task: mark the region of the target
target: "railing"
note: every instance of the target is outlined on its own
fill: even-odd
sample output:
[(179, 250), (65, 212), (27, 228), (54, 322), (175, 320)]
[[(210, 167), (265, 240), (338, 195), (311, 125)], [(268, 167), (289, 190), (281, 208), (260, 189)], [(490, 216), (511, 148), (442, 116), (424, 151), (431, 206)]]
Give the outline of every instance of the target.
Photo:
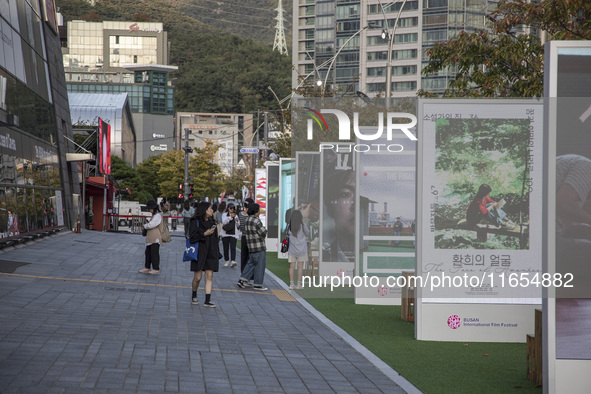
[[(141, 234), (145, 224), (151, 219), (151, 216), (135, 215), (121, 215), (109, 214), (107, 215), (110, 225), (110, 229), (114, 231), (128, 231), (135, 234)], [(183, 224), (183, 216), (176, 216), (164, 215), (164, 219), (171, 230), (176, 230), (177, 226)]]

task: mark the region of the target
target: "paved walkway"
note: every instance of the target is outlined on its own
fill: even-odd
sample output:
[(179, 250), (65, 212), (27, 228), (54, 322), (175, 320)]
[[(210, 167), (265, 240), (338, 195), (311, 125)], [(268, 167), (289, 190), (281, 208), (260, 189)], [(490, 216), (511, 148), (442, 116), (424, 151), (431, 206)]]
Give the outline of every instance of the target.
[(138, 269), (143, 268), (144, 238), (139, 235), (85, 231), (81, 234), (65, 233), (31, 242), (20, 248), (0, 251), (0, 392), (5, 393), (128, 393), (144, 392), (227, 393), (383, 392), (388, 393), (417, 392), (415, 388), (339, 329), (334, 329), (306, 303), (295, 300), (282, 282), (266, 276), (267, 292), (240, 290), (235, 285), (239, 271), (222, 267), (214, 276), (213, 301), (219, 306), (215, 309), (203, 307), (203, 288), (198, 291), (200, 306), (190, 304), (190, 285), (192, 274), (187, 263), (183, 263), (184, 237), (176, 236), (161, 248), (161, 276), (139, 274)]

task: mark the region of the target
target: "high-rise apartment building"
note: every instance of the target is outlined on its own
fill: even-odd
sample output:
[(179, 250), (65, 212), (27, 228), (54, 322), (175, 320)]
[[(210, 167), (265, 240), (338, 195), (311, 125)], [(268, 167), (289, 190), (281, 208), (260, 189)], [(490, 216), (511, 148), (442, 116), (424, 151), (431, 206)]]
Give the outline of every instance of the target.
[[(481, 0), (401, 0), (397, 1), (361, 0), (354, 1), (334, 0), (293, 0), (293, 62), (292, 87), (296, 88), (305, 84), (315, 85), (317, 89), (338, 89), (341, 94), (355, 94), (358, 90), (371, 97), (385, 93), (389, 45), (391, 40), (391, 87), (392, 97), (405, 97), (414, 96), (417, 90), (421, 88), (434, 92), (439, 92), (446, 88), (448, 80), (453, 73), (445, 72), (427, 77), (421, 76), (421, 69), (428, 61), (425, 51), (437, 42), (441, 42), (455, 36), (461, 31), (472, 31), (477, 28), (485, 28), (485, 16), (495, 5), (495, 1)], [(393, 40), (388, 39), (393, 33)]]
[(174, 149), (173, 87), (169, 79), (169, 73), (179, 68), (169, 65), (170, 44), (162, 23), (136, 22), (99, 22), (69, 21), (65, 30), (61, 32), (67, 36), (66, 46), (62, 48), (68, 92), (75, 93), (107, 93), (111, 94), (128, 93), (136, 135), (135, 163), (139, 163), (149, 156)]

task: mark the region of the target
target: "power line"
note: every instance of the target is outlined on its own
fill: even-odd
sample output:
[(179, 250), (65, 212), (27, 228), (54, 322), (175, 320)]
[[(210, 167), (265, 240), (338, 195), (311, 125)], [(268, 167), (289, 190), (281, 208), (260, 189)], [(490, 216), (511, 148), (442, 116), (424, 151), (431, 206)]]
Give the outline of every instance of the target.
[(224, 3), (220, 1), (210, 0), (201, 0), (203, 1), (217, 4), (218, 6), (224, 4), (224, 5), (228, 5), (232, 7), (239, 7), (261, 11), (261, 10), (268, 11), (272, 11), (274, 10), (266, 7), (258, 7), (246, 6), (238, 4), (230, 4)]
[(197, 5), (192, 5), (192, 7), (195, 7), (209, 10), (216, 13), (220, 12), (234, 15), (238, 15), (243, 17), (247, 16), (250, 18), (256, 18), (269, 19), (269, 18), (265, 16), (249, 15), (242, 14), (229, 11), (219, 10), (221, 9), (215, 10), (210, 7), (201, 6)]
[(198, 17), (196, 17), (194, 18), (198, 20), (202, 18), (209, 19), (213, 19), (217, 21), (227, 23), (231, 23), (243, 25), (252, 27), (256, 27), (269, 29), (271, 27), (269, 26), (255, 25), (246, 23), (224, 20), (212, 17), (209, 17), (201, 15)]

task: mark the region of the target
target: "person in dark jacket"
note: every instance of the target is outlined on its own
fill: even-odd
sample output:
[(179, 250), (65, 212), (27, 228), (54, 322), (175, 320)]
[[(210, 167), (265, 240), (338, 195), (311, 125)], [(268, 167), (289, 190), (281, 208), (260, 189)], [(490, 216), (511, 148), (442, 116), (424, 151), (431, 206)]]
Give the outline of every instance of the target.
[(217, 306), (211, 302), (211, 293), (212, 289), (213, 273), (218, 271), (220, 255), (219, 250), (219, 241), (216, 224), (213, 217), (214, 213), (210, 202), (200, 202), (197, 207), (195, 214), (191, 219), (189, 233), (190, 243), (199, 243), (198, 252), (198, 260), (191, 261), (191, 269), (194, 273), (194, 277), (192, 283), (192, 304), (198, 305), (197, 292), (202, 276), (203, 271), (205, 271), (205, 299), (204, 306), (214, 308)]

